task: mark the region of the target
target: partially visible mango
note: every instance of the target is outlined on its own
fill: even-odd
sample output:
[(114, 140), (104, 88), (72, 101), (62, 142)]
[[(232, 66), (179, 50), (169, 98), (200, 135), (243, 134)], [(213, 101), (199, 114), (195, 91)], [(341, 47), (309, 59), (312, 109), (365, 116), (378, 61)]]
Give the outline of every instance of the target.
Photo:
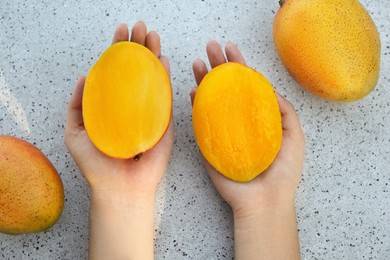
[(355, 101), (362, 98), (371, 92), (375, 87), (379, 78), (381, 44), (377, 29), (369, 14), (358, 0), (284, 0), (280, 1), (281, 7), (276, 14), (273, 27), (273, 34), (276, 50), (282, 62), (292, 76), (302, 87), (323, 98), (332, 101), (344, 102)]
[(64, 205), (64, 194), (63, 185), (59, 175), (53, 165), (41, 151), (33, 145), (28, 142), (18, 138), (9, 136), (0, 136), (0, 232), (8, 234), (18, 234), (39, 232), (47, 229), (56, 223), (60, 216)]

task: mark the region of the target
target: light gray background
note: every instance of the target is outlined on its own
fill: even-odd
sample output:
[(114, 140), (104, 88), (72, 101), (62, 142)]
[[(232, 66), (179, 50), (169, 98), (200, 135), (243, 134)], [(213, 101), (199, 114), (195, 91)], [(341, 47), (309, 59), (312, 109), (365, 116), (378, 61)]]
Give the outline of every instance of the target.
[(68, 153), (63, 141), (63, 136), (66, 104), (79, 73), (86, 74), (91, 66), (110, 43), (115, 28), (122, 21), (132, 26), (139, 19), (145, 20), (149, 28), (159, 32), (162, 39), (162, 51), (171, 61), (175, 126), (175, 144), (169, 168), (159, 188), (156, 204), (156, 259), (233, 259), (233, 222), (230, 208), (217, 194), (203, 168), (192, 130), (189, 90), (195, 85), (191, 68), (192, 61), (197, 57), (205, 58), (205, 43), (214, 38), (224, 45), (229, 41), (236, 43), (251, 66), (264, 74), (276, 88), (294, 104), (301, 119), (306, 138), (306, 155), (302, 181), (297, 192), (296, 203), (302, 259), (390, 259), (390, 86), (390, 4), (388, 0), (362, 1), (371, 14), (379, 30), (382, 44), (381, 75), (376, 89), (361, 101), (346, 104), (330, 103), (303, 91), (286, 72), (275, 51), (272, 38), (272, 22), (279, 5), (277, 0), (223, 1), (196, 0), (192, 1), (167, 0), (131, 1), (48, 1), (30, 1), (0, 0), (0, 133), (19, 136), (35, 144), (49, 157), (60, 173), (65, 187), (66, 202), (62, 217), (54, 227), (43, 233), (16, 236), (0, 235), (0, 259), (86, 259), (88, 247), (88, 186)]

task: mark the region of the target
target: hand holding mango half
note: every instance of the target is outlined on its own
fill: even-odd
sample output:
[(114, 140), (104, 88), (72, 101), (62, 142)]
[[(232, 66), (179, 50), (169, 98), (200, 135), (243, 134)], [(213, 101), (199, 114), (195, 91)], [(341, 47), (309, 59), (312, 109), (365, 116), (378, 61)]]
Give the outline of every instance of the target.
[(8, 136), (0, 136), (0, 232), (13, 235), (38, 232), (46, 230), (56, 223), (62, 212), (64, 204), (64, 194), (63, 185), (59, 175), (54, 167), (44, 154), (33, 145), (19, 138)]
[(280, 0), (281, 6), (274, 19), (273, 34), (276, 49), (283, 64), (292, 76), (302, 87), (327, 100), (341, 102), (349, 102), (358, 100), (369, 94), (375, 87), (379, 78), (381, 44), (377, 29), (372, 19), (367, 11), (358, 0)]

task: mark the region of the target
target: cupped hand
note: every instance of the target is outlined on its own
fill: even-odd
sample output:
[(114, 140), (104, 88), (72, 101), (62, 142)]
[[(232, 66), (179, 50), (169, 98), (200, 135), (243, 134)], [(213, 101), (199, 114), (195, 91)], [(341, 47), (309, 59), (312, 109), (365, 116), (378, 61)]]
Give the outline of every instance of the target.
[[(145, 152), (139, 160), (129, 159), (117, 159), (111, 158), (103, 154), (94, 146), (89, 138), (85, 129), (82, 113), (82, 99), (85, 80), (85, 76), (80, 76), (77, 82), (73, 93), (70, 99), (67, 110), (67, 117), (65, 131), (65, 142), (71, 154), (93, 191), (118, 192), (125, 194), (130, 193), (136, 196), (144, 197), (153, 195), (158, 183), (166, 170), (171, 153), (173, 142), (173, 121), (172, 117), (169, 126), (165, 134), (158, 144), (151, 149)], [(170, 69), (168, 59), (161, 55), (160, 38), (158, 34), (153, 31), (147, 32), (146, 25), (142, 22), (138, 22), (133, 26), (130, 41), (142, 44), (156, 55), (164, 67), (168, 75), (170, 75)], [(126, 24), (121, 24), (116, 30), (112, 42), (112, 44), (122, 41), (129, 41), (129, 32)]]
[[(277, 93), (278, 101), (282, 118), (283, 135), (281, 148), (274, 161), (269, 168), (251, 181), (244, 183), (235, 182), (223, 176), (203, 158), (205, 168), (211, 179), (214, 185), (220, 194), (232, 208), (235, 214), (251, 214), (255, 211), (261, 210), (264, 207), (271, 207), (281, 203), (294, 203), (294, 194), (300, 180), (304, 156), (304, 137), (298, 117), (291, 103)], [(240, 51), (234, 44), (230, 43), (226, 44), (225, 48), (226, 58), (219, 44), (215, 41), (210, 41), (207, 45), (206, 49), (211, 69), (226, 62), (237, 62), (245, 65), (245, 61)], [(194, 61), (193, 65), (194, 77), (198, 86), (204, 77), (208, 72), (205, 62), (199, 59)], [(193, 103), (196, 93), (196, 87), (191, 92), (191, 100)]]

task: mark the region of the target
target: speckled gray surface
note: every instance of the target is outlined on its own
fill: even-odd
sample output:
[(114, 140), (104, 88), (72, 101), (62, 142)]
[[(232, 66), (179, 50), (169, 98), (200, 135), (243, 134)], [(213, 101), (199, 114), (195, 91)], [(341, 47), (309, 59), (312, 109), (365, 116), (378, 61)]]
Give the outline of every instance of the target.
[(63, 144), (63, 134), (66, 104), (79, 73), (86, 74), (99, 55), (110, 43), (115, 28), (121, 21), (131, 25), (139, 19), (144, 20), (150, 29), (158, 30), (162, 38), (162, 51), (171, 61), (176, 140), (170, 166), (159, 188), (156, 204), (156, 259), (233, 259), (233, 239), (231, 211), (214, 189), (202, 166), (192, 129), (189, 90), (195, 85), (190, 64), (197, 57), (205, 58), (205, 43), (213, 37), (223, 44), (230, 40), (240, 47), (249, 65), (262, 72), (278, 90), (294, 104), (300, 116), (307, 142), (303, 178), (297, 193), (296, 202), (302, 255), (303, 259), (390, 259), (390, 45), (390, 2), (386, 0), (362, 1), (371, 14), (379, 30), (382, 44), (381, 76), (377, 87), (369, 96), (358, 102), (346, 104), (330, 103), (315, 97), (301, 89), (286, 72), (275, 52), (272, 39), (272, 21), (278, 6), (277, 0), (269, 1), (204, 1), (155, 0), (141, 1), (47, 1), (27, 1), (1, 0), (0, 8), (0, 133), (19, 136), (37, 145), (55, 165), (62, 177), (66, 194), (65, 209), (58, 223), (49, 230), (42, 233), (16, 236), (0, 235), (0, 259), (86, 259), (88, 247), (88, 187)]

